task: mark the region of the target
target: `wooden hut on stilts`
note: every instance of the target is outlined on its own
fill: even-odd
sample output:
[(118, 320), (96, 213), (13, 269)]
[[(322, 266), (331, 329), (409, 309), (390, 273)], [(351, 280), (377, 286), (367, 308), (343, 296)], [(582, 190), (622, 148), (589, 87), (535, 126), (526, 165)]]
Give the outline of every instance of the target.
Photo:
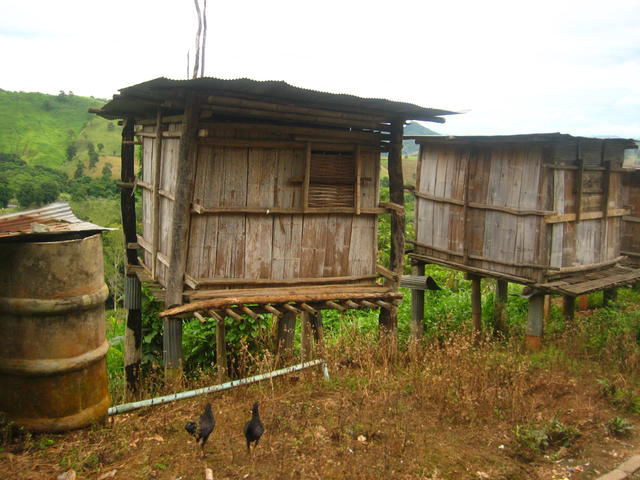
[[(577, 137), (560, 134), (535, 134), (531, 135), (447, 137), (434, 136), (415, 138), (420, 147), (416, 189), (416, 238), (409, 240), (414, 249), (410, 255), (420, 274), (425, 264), (433, 263), (465, 271), (472, 282), (472, 316), (476, 331), (480, 331), (481, 321), (480, 281), (484, 277), (497, 279), (496, 302), (503, 309), (507, 294), (507, 281), (528, 285), (529, 307), (526, 344), (533, 349), (540, 348), (543, 328), (543, 306), (545, 294), (558, 294), (564, 296), (566, 316), (572, 318), (575, 296), (636, 282), (640, 277), (640, 268), (626, 261), (638, 251), (630, 239), (637, 208), (638, 184), (622, 166), (625, 151), (637, 148), (633, 141), (619, 138), (605, 139)], [(423, 314), (418, 307), (414, 312), (414, 320), (421, 323)], [(626, 235), (622, 230), (623, 223), (627, 225)]]
[[(395, 332), (399, 277), (403, 266), (404, 242), (403, 174), (400, 158), (405, 120), (444, 122), (443, 116), (452, 112), (396, 102), (305, 90), (280, 82), (202, 78), (180, 81), (158, 78), (123, 90), (96, 113), (109, 119), (123, 119), (122, 180), (122, 215), (127, 244), (127, 307), (129, 311), (126, 340), (127, 383), (134, 388), (140, 356), (141, 325), (139, 283), (148, 283), (157, 298), (164, 301), (164, 362), (167, 375), (180, 372), (182, 318), (195, 316), (214, 318), (218, 326), (217, 356), (219, 365), (225, 370), (224, 317), (243, 322), (243, 317), (266, 313), (277, 317), (277, 347), (291, 348), (296, 317), (302, 318), (305, 355), (310, 355), (311, 331), (320, 339), (322, 309), (379, 308), (381, 328)], [(390, 265), (377, 265), (377, 218), (385, 214), (391, 214), (391, 239)], [(388, 152), (390, 202), (379, 203), (380, 152)], [(142, 176), (134, 175), (134, 143), (142, 146)], [(142, 191), (142, 218), (135, 218), (134, 188)]]

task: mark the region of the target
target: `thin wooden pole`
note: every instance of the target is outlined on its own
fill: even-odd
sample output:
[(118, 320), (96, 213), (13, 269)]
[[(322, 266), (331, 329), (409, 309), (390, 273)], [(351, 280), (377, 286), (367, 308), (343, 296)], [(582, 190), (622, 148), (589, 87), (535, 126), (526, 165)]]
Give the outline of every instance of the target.
[[(196, 161), (199, 109), (194, 98), (187, 98), (183, 120), (180, 144), (176, 169), (175, 200), (173, 204), (173, 219), (170, 242), (169, 267), (166, 289), (165, 304), (168, 309), (183, 303), (184, 274), (185, 274), (188, 243), (188, 234), (190, 223), (190, 211)], [(182, 362), (181, 340), (182, 336), (182, 323), (178, 320), (165, 321), (165, 336), (163, 340), (163, 345), (166, 377), (172, 377), (181, 376)]]
[[(135, 274), (128, 274), (125, 278), (125, 307), (127, 311), (124, 345), (124, 356), (125, 388), (127, 396), (136, 396), (138, 392), (140, 376), (142, 328), (141, 295), (141, 285)], [(135, 178), (134, 159), (134, 122), (133, 118), (126, 118), (122, 134), (121, 161), (121, 178), (123, 186), (121, 188), (121, 208), (123, 231), (125, 239), (125, 245), (133, 245), (137, 242), (136, 227), (135, 200), (133, 186)], [(127, 264), (132, 266), (139, 265), (136, 248), (127, 246), (126, 250)]]
[(575, 316), (576, 297), (566, 295), (563, 298), (563, 315), (565, 319), (565, 324), (569, 324), (573, 323)]
[(312, 326), (311, 322), (312, 314), (306, 311), (301, 313), (301, 336), (302, 358), (303, 361), (307, 361), (311, 360), (313, 354), (312, 343)]
[(475, 338), (479, 340), (482, 330), (482, 321), (481, 288), (481, 277), (473, 274), (469, 274), (468, 277), (471, 281), (471, 295), (472, 317), (472, 321)]
[(617, 301), (618, 291), (616, 288), (610, 288), (612, 289), (607, 289), (603, 291), (603, 306), (605, 307), (610, 306), (611, 303)]
[(507, 315), (508, 289), (508, 280), (498, 279), (496, 281), (494, 312), (494, 335), (499, 335), (504, 334), (506, 329)]
[(226, 334), (224, 318), (218, 318), (216, 322), (216, 362), (218, 374), (218, 379), (221, 381), (228, 376), (228, 371), (226, 349)]
[(542, 341), (544, 322), (544, 295), (540, 294), (536, 294), (529, 298), (526, 337), (526, 349), (532, 351), (539, 351), (542, 347)]
[[(411, 292), (412, 312), (411, 335), (415, 340), (422, 338), (424, 331), (425, 296), (425, 290), (421, 289), (412, 289)], [(413, 274), (416, 276), (424, 276), (425, 272), (425, 264), (420, 262), (413, 267)]]
[[(404, 185), (401, 154), (404, 126), (404, 119), (396, 119), (391, 122), (390, 147), (388, 158), (390, 201), (404, 207)], [(395, 291), (399, 288), (399, 279), (403, 271), (405, 240), (405, 219), (404, 214), (394, 209), (391, 213), (391, 241), (389, 269), (398, 276), (398, 281), (389, 283)], [(395, 335), (397, 331), (397, 307), (390, 309), (381, 309), (379, 315), (379, 322), (381, 329)]]
[(296, 313), (289, 311), (285, 311), (277, 320), (276, 345), (276, 355), (280, 357), (286, 357), (291, 355), (293, 349), (295, 330), (296, 317), (297, 317)]
[(160, 180), (163, 136), (162, 135), (162, 112), (158, 107), (156, 121), (156, 137), (154, 147), (153, 165), (152, 170), (153, 174), (152, 195), (152, 246), (151, 275), (153, 280), (156, 280), (157, 272), (157, 259), (159, 247), (159, 223), (160, 213), (159, 215), (160, 205), (159, 188)]

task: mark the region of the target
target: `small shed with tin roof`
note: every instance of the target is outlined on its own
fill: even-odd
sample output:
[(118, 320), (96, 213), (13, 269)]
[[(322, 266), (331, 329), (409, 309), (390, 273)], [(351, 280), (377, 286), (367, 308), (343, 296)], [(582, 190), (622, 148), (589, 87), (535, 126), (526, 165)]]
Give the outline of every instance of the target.
[[(305, 333), (320, 328), (318, 312), (324, 309), (381, 308), (381, 326), (395, 330), (398, 276), (401, 272), (404, 246), (403, 181), (401, 159), (403, 127), (406, 120), (444, 122), (443, 116), (454, 112), (380, 99), (369, 99), (297, 88), (280, 81), (230, 80), (203, 78), (180, 81), (160, 78), (124, 89), (96, 113), (106, 118), (124, 118), (122, 171), (124, 228), (127, 239), (129, 276), (151, 284), (157, 297), (165, 302), (165, 368), (180, 368), (180, 318), (185, 315), (217, 318), (220, 329), (226, 316), (242, 322), (245, 316), (268, 312), (278, 317), (279, 344), (291, 345), (296, 316), (301, 314)], [(383, 214), (392, 214), (390, 265), (378, 265), (377, 220)], [(379, 202), (381, 152), (388, 152), (391, 202)], [(133, 143), (142, 144), (142, 174), (136, 178), (133, 171)], [(142, 217), (135, 218), (132, 190), (137, 187), (142, 193)], [(224, 342), (219, 342), (218, 358), (224, 357)]]

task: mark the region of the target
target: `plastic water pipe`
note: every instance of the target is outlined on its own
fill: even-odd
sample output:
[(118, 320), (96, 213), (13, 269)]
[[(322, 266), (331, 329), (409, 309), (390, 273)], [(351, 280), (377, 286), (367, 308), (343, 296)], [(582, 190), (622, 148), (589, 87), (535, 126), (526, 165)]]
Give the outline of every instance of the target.
[(188, 391), (163, 396), (145, 400), (123, 404), (108, 408), (108, 415), (115, 415), (141, 408), (169, 403), (175, 401), (189, 398), (204, 394), (225, 390), (279, 376), (320, 365), (322, 369), (323, 377), (329, 380), (329, 373), (326, 361), (321, 358), (311, 361), (253, 376), (220, 384)]

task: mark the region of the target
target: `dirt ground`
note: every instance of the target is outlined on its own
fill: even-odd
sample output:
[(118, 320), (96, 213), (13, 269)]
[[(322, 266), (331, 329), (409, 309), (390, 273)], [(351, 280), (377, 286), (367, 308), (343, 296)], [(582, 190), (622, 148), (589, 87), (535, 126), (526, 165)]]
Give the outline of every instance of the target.
[[(344, 359), (330, 363), (331, 380), (325, 381), (319, 373), (311, 370), (233, 390), (115, 416), (104, 425), (60, 435), (25, 436), (3, 444), (0, 456), (1, 477), (14, 480), (53, 479), (70, 468), (77, 470), (77, 479), (147, 479), (170, 480), (204, 479), (205, 466), (213, 469), (215, 479), (506, 479), (590, 479), (606, 473), (632, 454), (640, 453), (640, 439), (637, 433), (621, 440), (608, 435), (604, 424), (614, 416), (623, 416), (636, 424), (638, 418), (615, 409), (599, 392), (596, 374), (549, 370), (516, 361), (510, 366), (492, 364), (490, 355), (482, 355), (467, 353), (444, 352), (441, 356), (419, 358), (417, 366), (395, 366)], [(568, 447), (556, 447), (532, 456), (522, 452), (514, 436), (516, 424), (545, 422), (553, 417), (578, 429), (581, 435)], [(205, 459), (183, 426), (188, 420), (197, 420), (206, 401), (213, 403), (217, 424), (206, 447)], [(250, 418), (250, 407), (255, 400), (261, 401), (261, 415), (267, 430), (253, 456), (248, 456), (242, 432), (244, 423)], [(447, 362), (460, 367), (453, 377), (441, 375)]]

